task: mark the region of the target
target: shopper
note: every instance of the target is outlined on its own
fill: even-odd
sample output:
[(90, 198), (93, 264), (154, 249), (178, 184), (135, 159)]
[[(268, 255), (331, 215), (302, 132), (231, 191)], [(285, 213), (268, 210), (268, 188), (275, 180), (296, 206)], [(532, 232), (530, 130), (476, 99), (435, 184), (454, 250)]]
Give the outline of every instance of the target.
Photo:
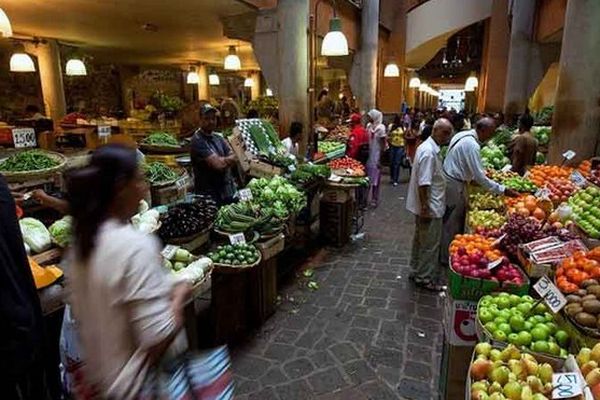
[(231, 203), (236, 190), (236, 186), (231, 171), (232, 167), (236, 164), (236, 158), (226, 141), (221, 135), (214, 132), (217, 127), (217, 110), (207, 103), (200, 107), (200, 126), (193, 136), (191, 144), (191, 158), (194, 175), (194, 189), (197, 194), (211, 195), (219, 205)]
[(386, 147), (386, 139), (387, 137), (385, 125), (383, 125), (383, 114), (375, 108), (368, 112), (369, 122), (367, 126), (367, 130), (369, 137), (369, 157), (367, 163), (367, 171), (369, 178), (369, 193), (368, 200), (375, 209), (379, 203), (379, 198), (381, 175), (381, 159)]
[(389, 128), (389, 138), (388, 142), (390, 147), (390, 167), (391, 183), (395, 186), (399, 185), (400, 175), (400, 169), (405, 157), (405, 151), (404, 147), (405, 143), (404, 138), (404, 130), (402, 129), (400, 116), (396, 115), (393, 122)]
[(146, 189), (144, 174), (137, 165), (135, 151), (119, 145), (108, 145), (97, 150), (92, 157), (90, 165), (71, 174), (67, 181), (70, 210), (74, 220), (74, 243), (68, 258), (70, 262), (69, 281), (73, 311), (79, 323), (79, 333), (86, 360), (85, 374), (87, 381), (97, 389), (100, 398), (123, 399), (135, 399), (143, 385), (152, 363), (167, 354), (181, 354), (188, 347), (182, 330), (183, 322), (183, 308), (190, 291), (188, 284), (176, 284), (170, 274), (162, 267), (159, 242), (153, 236), (144, 234), (134, 229), (129, 220), (136, 212)]
[(518, 135), (514, 137), (509, 146), (509, 150), (511, 157), (512, 170), (520, 175), (524, 175), (527, 169), (532, 166), (535, 165), (538, 148), (538, 142), (531, 132), (534, 121), (533, 117), (527, 112), (519, 118), (519, 128)]
[(467, 184), (474, 181), (486, 190), (496, 194), (502, 194), (513, 197), (518, 195), (518, 193), (488, 178), (483, 167), (480, 154), (480, 144), (490, 139), (495, 132), (495, 121), (489, 117), (484, 117), (475, 122), (475, 129), (461, 132), (455, 135), (450, 142), (448, 150), (443, 166), (447, 182), (446, 189), (446, 210), (443, 220), (443, 227), (441, 257), (441, 262), (448, 265), (448, 248), (455, 235), (463, 233), (468, 199)]
[(38, 295), (25, 251), (22, 236), (17, 219), (15, 203), (4, 178), (0, 175), (0, 318), (2, 324), (0, 331), (0, 397), (4, 399), (47, 399), (44, 359), (44, 328), (43, 317)]
[(441, 118), (436, 121), (433, 127), (432, 135), (423, 142), (417, 149), (411, 175), (407, 198), (407, 209), (415, 215), (415, 229), (411, 257), (411, 273), (410, 278), (418, 286), (431, 290), (439, 291), (443, 288), (439, 285), (440, 272), (439, 263), (440, 243), (442, 228), (442, 220), (445, 210), (445, 183), (440, 152), (440, 146), (447, 144), (453, 132), (452, 124), (446, 119)]
[(281, 141), (286, 150), (288, 154), (297, 157), (299, 153), (298, 149), (298, 145), (302, 135), (303, 129), (302, 123), (296, 121), (291, 123), (289, 136)]
[[(350, 122), (351, 132), (348, 141), (346, 155), (352, 158), (356, 159), (366, 165), (368, 158), (369, 136), (366, 130), (361, 123), (362, 118), (360, 114), (356, 113), (351, 115)], [(361, 158), (361, 153), (365, 155)]]

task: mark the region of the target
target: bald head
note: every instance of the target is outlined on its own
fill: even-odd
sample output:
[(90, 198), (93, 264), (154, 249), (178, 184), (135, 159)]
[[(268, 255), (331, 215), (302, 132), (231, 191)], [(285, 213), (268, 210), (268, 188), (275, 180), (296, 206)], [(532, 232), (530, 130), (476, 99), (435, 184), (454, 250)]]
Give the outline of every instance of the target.
[(448, 119), (444, 118), (440, 118), (435, 121), (433, 126), (432, 135), (433, 138), (438, 145), (444, 145), (448, 143), (453, 133), (453, 125)]
[(494, 135), (496, 127), (496, 122), (493, 118), (489, 117), (483, 117), (476, 122), (475, 127), (478, 137), (481, 142), (485, 142), (491, 138)]

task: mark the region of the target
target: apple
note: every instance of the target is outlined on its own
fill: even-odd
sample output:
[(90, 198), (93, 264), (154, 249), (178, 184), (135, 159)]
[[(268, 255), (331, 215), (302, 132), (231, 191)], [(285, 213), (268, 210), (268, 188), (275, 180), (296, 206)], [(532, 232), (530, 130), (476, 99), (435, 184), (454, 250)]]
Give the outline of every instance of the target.
[(519, 332), (523, 330), (525, 325), (525, 321), (522, 315), (513, 315), (509, 320), (510, 328), (515, 332)]
[(543, 353), (549, 353), (549, 344), (547, 341), (543, 340), (538, 340), (533, 343), (532, 348), (533, 351)]
[(567, 332), (563, 330), (557, 330), (554, 335), (555, 338), (557, 342), (562, 348), (566, 348), (568, 346), (569, 342), (569, 336)]
[(532, 337), (530, 333), (524, 330), (518, 333), (517, 344), (523, 346), (528, 346), (530, 345), (532, 341)]

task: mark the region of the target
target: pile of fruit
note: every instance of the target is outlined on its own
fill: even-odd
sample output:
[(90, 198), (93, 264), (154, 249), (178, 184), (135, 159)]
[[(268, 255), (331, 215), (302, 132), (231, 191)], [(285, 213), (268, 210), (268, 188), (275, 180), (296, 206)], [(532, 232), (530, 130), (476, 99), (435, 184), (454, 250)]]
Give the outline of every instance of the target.
[(494, 261), (502, 257), (503, 253), (499, 250), (494, 248), (494, 239), (475, 234), (464, 234), (460, 235), (456, 235), (449, 248), (451, 256), (456, 254), (462, 248), (469, 256), (477, 252), (481, 252), (489, 261)]
[(170, 207), (167, 212), (161, 215), (160, 219), (161, 225), (158, 231), (158, 235), (163, 241), (167, 243), (171, 240), (185, 238), (198, 234), (210, 228), (214, 221), (217, 213), (217, 207), (214, 201), (208, 196), (197, 196), (196, 202), (192, 203), (180, 203)]
[(207, 254), (207, 257), (211, 259), (214, 263), (235, 266), (239, 267), (251, 265), (258, 261), (260, 257), (260, 253), (255, 246), (246, 244), (238, 244), (234, 245), (226, 245), (220, 246), (214, 251)]
[(337, 125), (336, 127), (328, 132), (324, 135), (326, 140), (330, 141), (341, 142), (346, 142), (350, 136), (351, 130), (349, 126), (343, 125)]
[(346, 156), (339, 159), (333, 160), (327, 164), (333, 170), (344, 170), (345, 172), (355, 176), (365, 176), (365, 168), (362, 163), (352, 158)]
[(529, 179), (535, 184), (539, 187), (543, 187), (550, 179), (555, 178), (560, 178), (569, 179), (572, 172), (572, 168), (564, 166), (550, 165), (536, 165), (529, 170)]
[(490, 169), (486, 170), (486, 175), (491, 179), (501, 184), (505, 182), (505, 180), (515, 177), (516, 177), (520, 176), (516, 173), (511, 171), (501, 171), (489, 170)]
[(589, 386), (595, 400), (600, 400), (600, 342), (591, 349), (587, 347), (583, 347), (579, 352), (575, 358), (587, 385)]
[(482, 228), (493, 229), (497, 229), (503, 226), (506, 221), (506, 217), (498, 212), (493, 210), (473, 210), (469, 212), (468, 220), (467, 222), (469, 227), (473, 229)]
[(477, 312), (478, 319), (494, 340), (505, 342), (540, 353), (544, 353), (554, 356), (566, 357), (568, 355), (569, 335), (563, 330), (559, 329), (546, 305), (542, 303), (536, 304), (535, 300), (529, 295), (520, 296), (503, 292), (494, 295), (485, 295), (479, 302)]
[(572, 182), (570, 179), (560, 178), (552, 178), (547, 180), (544, 186), (550, 191), (550, 198), (554, 205), (558, 205), (563, 202), (567, 201), (578, 189)]
[(583, 160), (577, 168), (582, 174), (584, 177), (588, 177), (590, 175), (592, 168), (592, 164), (591, 160)]
[(502, 197), (489, 192), (480, 192), (471, 194), (469, 200), (469, 205), (471, 209), (476, 210), (502, 210), (504, 207), (504, 203)]
[(451, 266), (454, 271), (463, 276), (491, 280), (497, 282), (512, 284), (520, 286), (525, 282), (525, 278), (518, 268), (513, 265), (504, 256), (501, 260), (499, 265), (492, 269), (489, 268), (491, 260), (485, 256), (482, 251), (477, 250), (468, 255), (465, 248), (459, 248), (451, 257)]
[(576, 193), (569, 199), (569, 203), (573, 212), (573, 218), (576, 224), (590, 237), (594, 239), (600, 239), (600, 189), (593, 186), (587, 188)]
[(502, 229), (504, 236), (500, 243), (500, 248), (508, 254), (516, 256), (519, 245), (527, 243), (550, 236), (556, 236), (563, 241), (569, 241), (577, 238), (577, 236), (565, 228), (561, 228), (551, 224), (543, 224), (535, 218), (530, 218), (517, 214), (510, 214), (507, 222)]
[(537, 190), (537, 186), (530, 180), (526, 178), (517, 175), (503, 180), (502, 184), (511, 189), (524, 193), (532, 193)]
[(318, 144), (318, 152), (327, 154), (331, 153), (345, 149), (345, 145), (343, 143), (335, 141), (319, 141)]
[(510, 345), (502, 350), (493, 347), (488, 343), (478, 343), (475, 348), (475, 359), (471, 365), (469, 373), (472, 380), (471, 388), (471, 400), (547, 400), (552, 398), (552, 378), (554, 371), (551, 365), (547, 363), (538, 363), (534, 356), (520, 351), (517, 347)]
[(587, 295), (596, 293), (600, 295), (600, 286), (597, 288), (591, 286), (599, 285), (596, 280), (600, 279), (600, 264), (595, 258), (597, 253), (593, 252), (586, 253), (582, 252), (575, 252), (571, 257), (565, 258), (557, 269), (555, 275), (558, 288), (565, 294), (577, 294), (581, 299), (574, 298), (568, 299), (569, 303), (582, 299)]
[(508, 212), (510, 214), (518, 214), (525, 217), (533, 217), (541, 221), (545, 219), (547, 215), (547, 212), (551, 210), (552, 205), (549, 201), (539, 200), (534, 195), (526, 195), (515, 199), (508, 200), (509, 205)]
[(491, 238), (495, 239), (501, 236), (503, 231), (499, 228), (495, 228), (493, 229), (491, 228), (477, 227), (474, 231), (474, 233), (483, 236), (487, 238)]

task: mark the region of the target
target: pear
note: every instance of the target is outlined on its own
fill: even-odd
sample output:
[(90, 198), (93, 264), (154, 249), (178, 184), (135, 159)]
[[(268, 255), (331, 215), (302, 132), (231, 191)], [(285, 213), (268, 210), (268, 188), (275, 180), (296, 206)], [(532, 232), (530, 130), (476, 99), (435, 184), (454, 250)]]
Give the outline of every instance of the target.
[(592, 361), (589, 361), (582, 366), (581, 367), (581, 372), (584, 377), (595, 368), (599, 367), (598, 366), (598, 364), (596, 361), (590, 360)]
[(547, 363), (544, 363), (539, 366), (538, 372), (538, 376), (544, 384), (549, 382), (551, 383), (552, 381), (553, 369), (551, 365)]
[(592, 349), (590, 356), (591, 360), (595, 361), (598, 363), (600, 363), (600, 343), (597, 343)]
[(472, 383), (471, 387), (471, 391), (480, 391), (482, 390), (486, 392), (487, 394), (487, 390), (489, 386), (489, 383), (486, 381), (488, 380), (482, 380)]
[(489, 387), (488, 390), (488, 394), (492, 394), (498, 392), (502, 393), (503, 391), (503, 386), (501, 385), (497, 382), (493, 382)]
[(526, 382), (527, 386), (530, 387), (533, 393), (539, 393), (543, 391), (543, 384), (539, 378), (535, 376), (528, 376)]
[(490, 371), (492, 367), (492, 362), (488, 360), (482, 359), (476, 359), (471, 366), (470, 371), (470, 376), (475, 380), (483, 380), (487, 376)]
[(478, 343), (475, 347), (475, 353), (478, 355), (483, 355), (487, 357), (489, 356), (492, 349), (492, 345), (490, 343), (484, 342), (480, 342), (482, 343)]
[(532, 361), (537, 363), (537, 361), (533, 355), (528, 353), (522, 353), (521, 358), (524, 359)]
[(528, 386), (523, 386), (523, 388), (521, 394), (521, 400), (532, 400), (533, 398), (533, 394), (532, 389)]
[(522, 388), (521, 384), (515, 381), (510, 381), (504, 386), (503, 391), (503, 393), (506, 398), (510, 400), (521, 400), (521, 396)]
[(507, 366), (501, 366), (499, 367), (491, 370), (490, 374), (489, 372), (489, 377), (491, 381), (496, 382), (503, 386), (507, 383), (509, 379), (510, 371)]
[(600, 383), (600, 368), (595, 368), (588, 373), (585, 378), (586, 382), (589, 386), (594, 386)]
[(582, 348), (576, 357), (576, 360), (579, 366), (581, 366), (585, 364), (590, 361), (591, 357), (591, 349), (587, 348)]
[(511, 359), (520, 359), (521, 355), (521, 353), (518, 348), (511, 344), (506, 347), (501, 353), (501, 359), (506, 362), (510, 360)]
[(489, 395), (484, 391), (476, 391), (471, 393), (471, 399), (474, 400), (489, 400)]
[(550, 400), (546, 396), (540, 393), (535, 393), (532, 400)]
[(552, 396), (553, 386), (551, 382), (549, 382), (544, 385), (544, 387), (543, 394), (547, 396)]
[(537, 374), (539, 366), (538, 362), (534, 359), (526, 358), (522, 358), (521, 361), (522, 365), (523, 365), (527, 375), (532, 375), (537, 376)]
[(496, 349), (492, 349), (489, 354), (489, 356), (490, 360), (495, 362), (496, 361), (501, 360), (501, 357), (502, 353), (500, 350)]
[(491, 395), (490, 395), (488, 400), (506, 400), (506, 397), (500, 392), (496, 392)]
[(523, 366), (522, 360), (509, 360), (508, 365), (511, 370), (512, 373), (516, 376), (516, 380), (525, 380), (527, 376), (527, 372), (524, 365)]

